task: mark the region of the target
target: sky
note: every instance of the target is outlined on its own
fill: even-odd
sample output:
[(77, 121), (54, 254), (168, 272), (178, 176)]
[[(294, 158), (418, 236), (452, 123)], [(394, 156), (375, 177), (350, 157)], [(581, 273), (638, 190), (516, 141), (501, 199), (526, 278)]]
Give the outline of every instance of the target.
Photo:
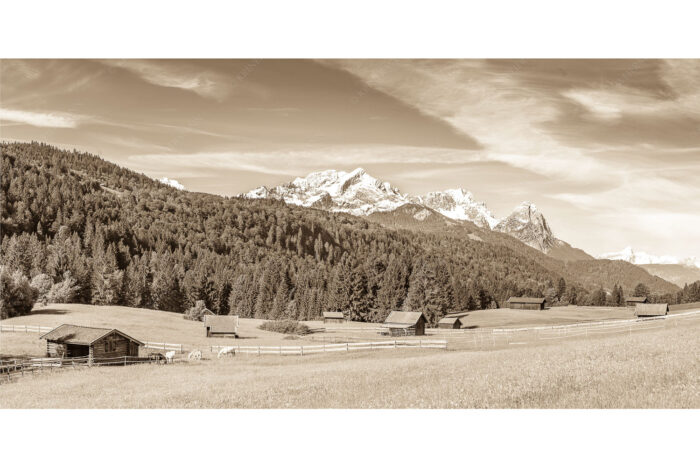
[(594, 255), (620, 250), (629, 245), (655, 255), (700, 256), (700, 60), (264, 60), (0, 60), (0, 138), (4, 140), (36, 140), (86, 151), (157, 179), (164, 177), (193, 191), (235, 196), (261, 185), (274, 186), (318, 170), (364, 168), (368, 173), (412, 195), (458, 187), (469, 190), (499, 218), (525, 200), (536, 204), (558, 237)]

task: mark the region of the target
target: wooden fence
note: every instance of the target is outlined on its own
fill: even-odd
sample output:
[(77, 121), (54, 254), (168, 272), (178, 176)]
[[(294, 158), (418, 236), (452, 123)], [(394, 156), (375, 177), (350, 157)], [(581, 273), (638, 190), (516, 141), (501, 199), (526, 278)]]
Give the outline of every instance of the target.
[(4, 324), (0, 324), (0, 332), (13, 332), (36, 333), (47, 333), (54, 329), (53, 327), (40, 326), (36, 325), (24, 325)]
[(160, 350), (169, 351), (175, 351), (179, 353), (183, 353), (183, 344), (169, 343), (145, 342), (144, 343), (144, 347), (148, 349)]
[(332, 352), (348, 352), (354, 350), (371, 350), (405, 348), (424, 348), (447, 349), (447, 340), (391, 340), (389, 341), (349, 342), (338, 344), (329, 344), (302, 346), (234, 346), (218, 345), (209, 347), (211, 352), (216, 353), (225, 348), (233, 349), (235, 353), (261, 355), (305, 355), (317, 353)]
[(126, 356), (122, 357), (102, 358), (90, 361), (88, 357), (62, 358), (46, 358), (12, 359), (0, 360), (0, 383), (4, 382), (8, 382), (21, 377), (49, 372), (50, 373), (64, 369), (77, 369), (87, 367), (112, 366), (123, 366), (135, 364), (154, 363), (165, 363), (164, 360), (160, 360), (149, 357), (143, 357)]

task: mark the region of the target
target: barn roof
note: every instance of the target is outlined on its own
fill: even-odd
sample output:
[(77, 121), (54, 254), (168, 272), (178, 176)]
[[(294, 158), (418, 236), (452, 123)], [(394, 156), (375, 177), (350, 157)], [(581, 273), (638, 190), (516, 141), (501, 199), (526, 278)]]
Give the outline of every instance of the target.
[(662, 316), (667, 314), (669, 308), (667, 303), (657, 304), (637, 303), (635, 310), (635, 314), (638, 316)]
[(508, 300), (509, 303), (513, 303), (536, 304), (542, 304), (545, 302), (545, 298), (537, 297), (538, 298), (530, 297), (510, 297)]
[(323, 318), (329, 318), (344, 319), (344, 316), (342, 312), (338, 311), (327, 311), (323, 312)]
[(237, 332), (238, 322), (238, 315), (204, 315), (204, 325), (210, 328), (210, 332), (233, 333)]
[(143, 343), (116, 329), (90, 327), (67, 324), (62, 324), (39, 338), (62, 343), (73, 344), (90, 345), (104, 337), (115, 332), (132, 341), (142, 345)]
[(647, 301), (647, 297), (641, 296), (631, 296), (633, 297), (628, 297), (625, 299), (627, 303), (628, 302), (634, 302), (643, 303)]
[(443, 318), (439, 320), (438, 324), (455, 324), (455, 322), (457, 322), (461, 323), (461, 321), (460, 317), (443, 317)]
[(421, 318), (425, 319), (425, 318), (422, 312), (412, 312), (392, 311), (386, 319), (384, 323), (385, 327), (408, 327), (413, 326), (417, 324)]

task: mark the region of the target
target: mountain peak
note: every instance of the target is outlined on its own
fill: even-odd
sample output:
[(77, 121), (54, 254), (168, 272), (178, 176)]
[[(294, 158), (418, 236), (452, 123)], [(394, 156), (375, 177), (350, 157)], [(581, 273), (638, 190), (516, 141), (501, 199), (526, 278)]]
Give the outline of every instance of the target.
[(545, 218), (537, 209), (536, 204), (526, 201), (518, 205), (509, 216), (500, 221), (493, 229), (508, 234), (517, 238), (530, 246), (546, 253), (556, 244), (556, 240)]
[(403, 194), (388, 182), (379, 180), (371, 176), (363, 168), (359, 167), (349, 172), (333, 170), (326, 170), (311, 173), (304, 177), (298, 177), (291, 182), (273, 188), (259, 187), (243, 196), (250, 198), (272, 198), (279, 199), (291, 204), (359, 215), (369, 215), (376, 212), (388, 212), (410, 203), (428, 208), (450, 219), (469, 221), (482, 228), (506, 233), (541, 251), (547, 253), (556, 243), (547, 222), (534, 203), (526, 201), (518, 205), (508, 217), (499, 221), (489, 210), (484, 202), (476, 201), (472, 193), (460, 187), (431, 192), (421, 196), (411, 196)]

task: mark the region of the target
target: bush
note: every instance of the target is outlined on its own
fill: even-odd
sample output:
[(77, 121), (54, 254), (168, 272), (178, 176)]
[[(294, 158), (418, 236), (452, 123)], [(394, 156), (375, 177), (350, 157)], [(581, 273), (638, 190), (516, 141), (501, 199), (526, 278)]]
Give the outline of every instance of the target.
[(25, 315), (30, 313), (37, 298), (38, 290), (31, 286), (28, 278), (19, 271), (10, 272), (7, 268), (0, 266), (0, 319), (5, 319), (17, 316)]
[(195, 306), (190, 308), (186, 310), (183, 316), (184, 319), (196, 321), (203, 321), (204, 315), (211, 313), (210, 310), (207, 309), (203, 300), (197, 300)]
[(292, 335), (304, 335), (309, 334), (310, 330), (309, 327), (302, 323), (292, 320), (274, 320), (272, 321), (267, 321), (260, 325), (258, 329)]
[(45, 306), (48, 302), (48, 295), (54, 284), (52, 278), (48, 275), (43, 273), (35, 276), (31, 279), (30, 285), (36, 289), (38, 294), (37, 301), (42, 303)]
[(71, 274), (69, 270), (64, 273), (64, 280), (52, 286), (46, 297), (46, 302), (59, 303), (71, 303), (80, 287), (76, 285), (76, 281)]

